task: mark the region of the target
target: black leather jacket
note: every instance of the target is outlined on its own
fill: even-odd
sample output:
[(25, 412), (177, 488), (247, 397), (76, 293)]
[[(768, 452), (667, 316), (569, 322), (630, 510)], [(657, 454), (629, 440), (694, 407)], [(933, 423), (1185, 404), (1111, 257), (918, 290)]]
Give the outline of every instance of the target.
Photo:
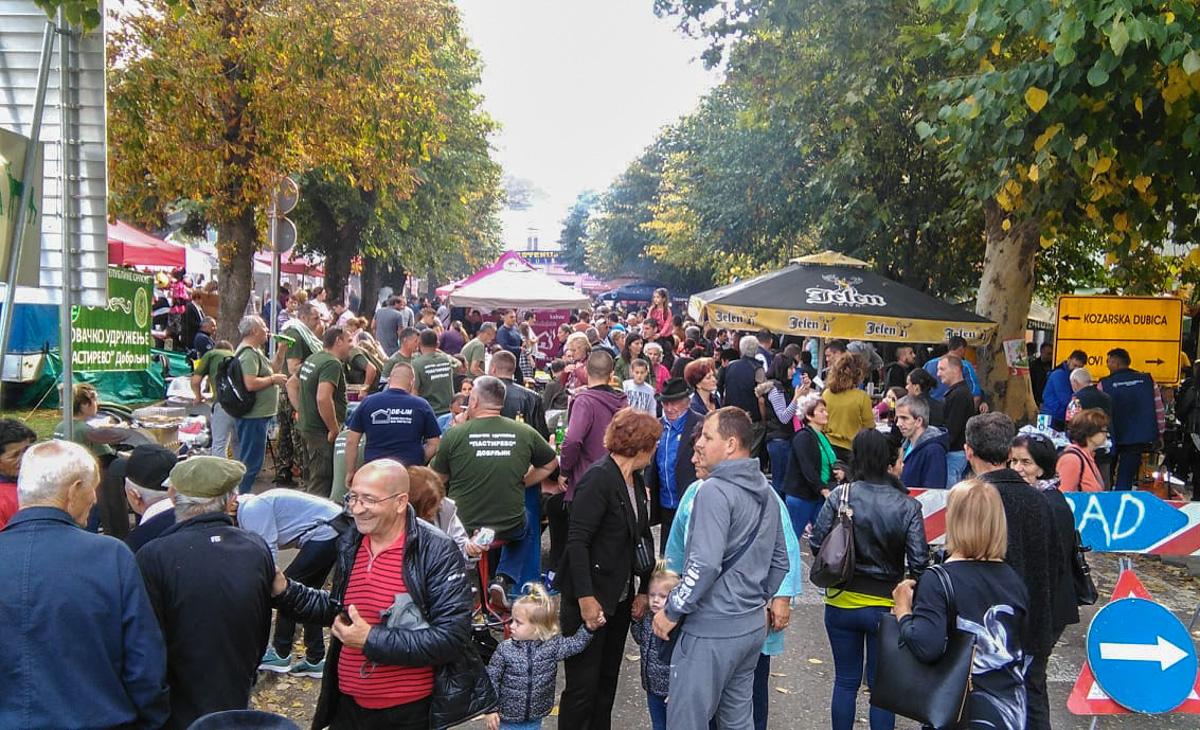
[[(461, 554), (452, 539), (428, 523), (418, 519), (410, 507), (405, 538), (403, 570), (405, 583), (415, 605), (431, 626), (421, 631), (390, 630), (382, 626), (372, 627), (363, 650), (367, 658), (381, 664), (435, 667), (435, 677), (429, 727), (436, 729), (450, 727), (495, 709), (498, 701), (471, 637), (472, 597)], [(352, 524), (339, 538), (331, 592), (310, 588), (290, 579), (286, 590), (275, 599), (276, 607), (296, 620), (330, 626), (340, 609), (362, 536)], [(340, 698), (337, 667), (342, 642), (331, 636), (327, 661), (312, 727), (316, 730), (329, 726)]]
[(856, 481), (851, 484), (837, 487), (829, 495), (812, 527), (811, 548), (814, 555), (818, 552), (821, 544), (832, 528), (843, 491), (849, 487), (849, 504), (853, 512), (855, 559), (855, 578), (843, 589), (878, 596), (891, 597), (894, 587), (907, 576), (918, 577), (928, 566), (929, 554), (920, 503), (892, 483), (874, 483)]

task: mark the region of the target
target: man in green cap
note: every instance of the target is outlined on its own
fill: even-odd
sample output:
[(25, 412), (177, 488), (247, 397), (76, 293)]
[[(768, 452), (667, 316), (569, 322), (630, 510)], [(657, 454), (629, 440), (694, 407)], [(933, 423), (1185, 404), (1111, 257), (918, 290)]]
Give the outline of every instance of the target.
[(305, 445), (307, 479), (305, 483), (305, 491), (326, 498), (330, 497), (333, 477), (334, 444), (345, 420), (347, 408), (346, 384), (344, 365), (349, 353), (350, 339), (341, 328), (334, 327), (325, 331), (323, 338), (323, 350), (308, 357), (300, 368), (299, 373), (288, 381), (288, 394), (299, 415), (297, 425)]
[(175, 492), (176, 523), (142, 548), (135, 556), (167, 646), (167, 682), (170, 691), (171, 715), (164, 728), (186, 728), (197, 718), (213, 712), (246, 708), (259, 662), (267, 646), (271, 619), (271, 588), (276, 569), (270, 550), (261, 537), (235, 527), (228, 511), (232, 493), (243, 477), (246, 468), (238, 462), (214, 456), (195, 456), (173, 467), (168, 480)]

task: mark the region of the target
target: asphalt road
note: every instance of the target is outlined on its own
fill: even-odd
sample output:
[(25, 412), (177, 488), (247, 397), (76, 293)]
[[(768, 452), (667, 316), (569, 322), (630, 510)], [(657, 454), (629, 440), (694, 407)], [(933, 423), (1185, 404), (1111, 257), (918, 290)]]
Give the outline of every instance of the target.
[[(770, 729), (821, 728), (830, 726), (828, 706), (833, 680), (833, 663), (823, 623), (823, 607), (816, 587), (806, 583), (786, 634), (786, 653), (772, 661)], [(1088, 728), (1092, 718), (1072, 716), (1065, 706), (1086, 655), (1084, 640), (1087, 625), (1098, 607), (1085, 607), (1081, 623), (1067, 629), (1050, 661), (1048, 672), (1053, 728)], [(1134, 568), (1153, 598), (1168, 607), (1187, 624), (1200, 599), (1196, 581), (1181, 569), (1166, 565), (1156, 559), (1134, 557)], [(255, 693), (255, 705), (286, 715), (307, 727), (317, 695), (317, 680), (263, 674)], [(645, 697), (640, 685), (637, 646), (629, 640), (612, 725), (617, 728), (650, 728)], [(1189, 715), (1133, 716), (1103, 716), (1099, 721), (1099, 728), (1199, 728), (1200, 717)], [(1090, 560), (1103, 603), (1107, 601), (1117, 578), (1117, 557), (1092, 554)], [(867, 728), (868, 696), (865, 686), (858, 702), (858, 725)], [(899, 718), (897, 728), (918, 728), (919, 724)], [(556, 716), (549, 717), (542, 727), (549, 729), (558, 727)], [(561, 693), (564, 678), (560, 668), (557, 687)], [(467, 726), (483, 728), (483, 722), (475, 721)], [(810, 558), (805, 556), (807, 576)]]

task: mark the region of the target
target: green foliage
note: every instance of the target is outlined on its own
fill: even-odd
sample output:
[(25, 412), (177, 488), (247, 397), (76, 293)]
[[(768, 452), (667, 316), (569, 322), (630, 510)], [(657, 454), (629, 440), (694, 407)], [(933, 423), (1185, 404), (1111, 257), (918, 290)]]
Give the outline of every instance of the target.
[(978, 0), (966, 6), (956, 0), (924, 0), (944, 18), (945, 30), (925, 29), (915, 38), (929, 53), (946, 53), (971, 71), (940, 81), (933, 89), (940, 102), (925, 119), (921, 129), (963, 173), (966, 192), (981, 200), (994, 200), (1005, 213), (1004, 228), (1029, 220), (1037, 226), (1044, 249), (1066, 241), (1089, 241), (1105, 261), (1109, 286), (1132, 291), (1164, 291), (1193, 276), (1195, 262), (1162, 257), (1164, 243), (1194, 240), (1196, 234), (1200, 152), (1200, 8), (1191, 0), (1088, 2)]
[(561, 249), (559, 261), (568, 271), (581, 272), (587, 271), (587, 227), (589, 218), (598, 201), (598, 196), (594, 191), (588, 190), (580, 193), (563, 222), (563, 227), (559, 237)]

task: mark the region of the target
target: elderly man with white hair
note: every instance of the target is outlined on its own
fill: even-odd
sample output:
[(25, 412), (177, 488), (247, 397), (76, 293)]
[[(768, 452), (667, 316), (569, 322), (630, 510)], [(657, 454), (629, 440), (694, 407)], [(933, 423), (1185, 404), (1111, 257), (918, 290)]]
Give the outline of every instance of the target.
[(751, 453), (757, 455), (765, 434), (765, 426), (755, 388), (766, 380), (765, 370), (757, 357), (760, 348), (757, 336), (748, 334), (741, 337), (738, 343), (740, 358), (728, 364), (718, 374), (718, 390), (722, 395), (722, 402), (727, 406), (736, 406), (746, 411), (752, 420), (753, 440), (749, 445)]
[(271, 619), (271, 589), (276, 570), (271, 551), (260, 536), (234, 526), (230, 512), (231, 494), (241, 480), (246, 468), (237, 462), (214, 456), (195, 456), (177, 464), (168, 477), (174, 492), (176, 523), (143, 547), (135, 556), (167, 644), (171, 713), (164, 727), (182, 730), (207, 713), (246, 708), (259, 664), (267, 645)]
[(85, 447), (70, 442), (55, 440), (34, 445), (24, 454), (18, 479), (19, 510), (0, 534), (0, 621), (0, 651), (6, 660), (0, 664), (0, 727), (161, 727), (169, 715), (165, 647), (133, 555), (126, 545), (112, 537), (96, 535), (81, 529), (95, 500), (100, 477), (96, 461)]

